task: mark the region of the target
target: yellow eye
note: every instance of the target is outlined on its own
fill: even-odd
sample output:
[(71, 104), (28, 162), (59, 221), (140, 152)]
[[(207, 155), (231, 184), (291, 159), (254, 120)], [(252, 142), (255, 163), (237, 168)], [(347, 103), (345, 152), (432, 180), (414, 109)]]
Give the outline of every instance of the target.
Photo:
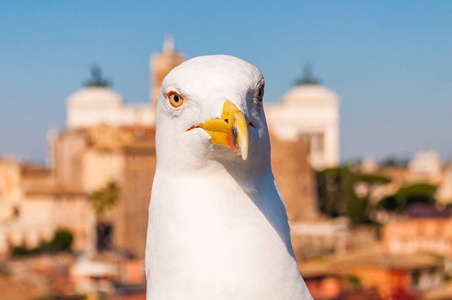
[(170, 91), (168, 94), (168, 98), (171, 106), (175, 108), (179, 107), (183, 104), (184, 100), (183, 97), (176, 92), (174, 91)]

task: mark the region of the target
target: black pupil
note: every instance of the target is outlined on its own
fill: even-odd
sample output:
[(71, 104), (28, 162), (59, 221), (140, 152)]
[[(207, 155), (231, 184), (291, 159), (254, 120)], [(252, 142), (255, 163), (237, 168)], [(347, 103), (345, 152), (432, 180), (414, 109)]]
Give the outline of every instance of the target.
[(175, 102), (179, 102), (179, 98), (178, 95), (174, 95), (173, 99), (174, 99)]
[(258, 96), (261, 97), (262, 95), (262, 87), (259, 91), (259, 92)]

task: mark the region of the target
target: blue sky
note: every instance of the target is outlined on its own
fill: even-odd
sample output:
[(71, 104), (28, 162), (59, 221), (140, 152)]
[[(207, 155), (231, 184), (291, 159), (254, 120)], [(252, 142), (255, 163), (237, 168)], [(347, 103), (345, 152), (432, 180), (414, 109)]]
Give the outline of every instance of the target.
[(65, 116), (65, 98), (76, 91), (89, 76), (89, 68), (94, 63), (100, 65), (105, 76), (113, 81), (113, 87), (129, 102), (148, 102), (149, 80), (149, 56), (160, 49), (165, 33), (172, 33), (176, 41), (176, 48), (190, 57), (209, 54), (228, 54), (237, 56), (258, 66), (266, 78), (266, 101), (274, 101), (291, 88), (295, 80), (301, 75), (304, 63), (309, 62), (314, 66), (314, 73), (325, 85), (341, 96), (341, 160), (370, 156), (380, 159), (390, 155), (408, 157), (418, 150), (437, 149), (443, 158), (452, 158), (452, 1), (283, 1), (205, 1), (0, 1), (0, 153), (11, 153), (40, 162), (44, 162), (46, 150), (45, 141), (48, 127), (64, 128)]

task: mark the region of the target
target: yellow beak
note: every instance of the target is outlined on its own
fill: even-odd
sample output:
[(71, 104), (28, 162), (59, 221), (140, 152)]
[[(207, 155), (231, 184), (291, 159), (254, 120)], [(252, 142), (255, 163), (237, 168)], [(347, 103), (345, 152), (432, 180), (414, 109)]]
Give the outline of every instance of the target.
[(222, 145), (228, 147), (234, 151), (237, 155), (241, 155), (242, 159), (246, 161), (248, 154), (248, 146), (249, 142), (248, 135), (247, 123), (243, 113), (239, 110), (235, 104), (228, 100), (226, 100), (223, 106), (221, 118), (213, 119), (205, 122), (196, 126), (203, 129), (212, 137), (210, 142), (213, 144)]

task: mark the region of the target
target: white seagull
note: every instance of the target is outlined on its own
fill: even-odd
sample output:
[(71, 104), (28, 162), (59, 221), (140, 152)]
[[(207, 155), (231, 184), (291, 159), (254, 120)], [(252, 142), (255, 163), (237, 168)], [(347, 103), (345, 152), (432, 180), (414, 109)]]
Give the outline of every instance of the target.
[(289, 226), (284, 203), (274, 178), (270, 162), (270, 141), (263, 108), (264, 78), (258, 68), (238, 58), (224, 55), (198, 57), (188, 60), (171, 71), (163, 81), (156, 112), (156, 141), (157, 163), (150, 203), (146, 253), (147, 299), (312, 299), (298, 268), (291, 243)]

